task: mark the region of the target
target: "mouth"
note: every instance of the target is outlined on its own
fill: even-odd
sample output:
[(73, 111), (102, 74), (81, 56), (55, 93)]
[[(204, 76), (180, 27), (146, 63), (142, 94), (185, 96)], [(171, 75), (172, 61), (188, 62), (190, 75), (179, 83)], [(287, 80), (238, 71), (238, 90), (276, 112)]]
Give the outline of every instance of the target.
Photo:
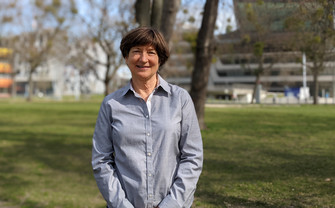
[(151, 67), (147, 66), (136, 65), (136, 67), (143, 70), (148, 69)]

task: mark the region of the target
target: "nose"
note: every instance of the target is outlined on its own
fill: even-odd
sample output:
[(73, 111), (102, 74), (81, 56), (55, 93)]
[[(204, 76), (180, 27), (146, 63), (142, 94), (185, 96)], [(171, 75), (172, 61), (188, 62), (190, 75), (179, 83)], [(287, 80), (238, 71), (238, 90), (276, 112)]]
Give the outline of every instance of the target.
[(145, 62), (149, 61), (148, 60), (148, 54), (145, 52), (143, 52), (142, 54), (141, 52), (140, 61)]

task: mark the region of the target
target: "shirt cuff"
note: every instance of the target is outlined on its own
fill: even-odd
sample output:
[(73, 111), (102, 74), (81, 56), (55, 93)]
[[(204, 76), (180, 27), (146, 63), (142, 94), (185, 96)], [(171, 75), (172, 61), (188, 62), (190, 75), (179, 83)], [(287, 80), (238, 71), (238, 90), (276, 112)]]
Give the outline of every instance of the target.
[(177, 202), (177, 201), (172, 198), (171, 195), (168, 195), (168, 196), (164, 198), (158, 206), (160, 208), (181, 208)]

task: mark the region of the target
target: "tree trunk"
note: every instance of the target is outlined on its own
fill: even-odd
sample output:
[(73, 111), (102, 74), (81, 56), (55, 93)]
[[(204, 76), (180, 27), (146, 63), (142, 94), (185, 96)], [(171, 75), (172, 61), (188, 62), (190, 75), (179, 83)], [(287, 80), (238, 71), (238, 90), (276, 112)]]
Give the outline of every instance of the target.
[(253, 91), (251, 102), (251, 104), (253, 104), (256, 97), (257, 88), (260, 83), (260, 74), (256, 74), (256, 78), (254, 86)]
[(190, 94), (194, 103), (201, 130), (206, 128), (204, 120), (205, 103), (206, 101), (208, 80), (211, 62), (213, 51), (213, 41), (214, 33), (216, 18), (217, 18), (218, 0), (206, 0), (205, 7), (201, 27), (198, 34), (197, 41), (196, 53), (194, 69), (192, 76), (191, 90)]
[(33, 84), (32, 75), (34, 71), (35, 70), (31, 70), (29, 71), (28, 82), (28, 94), (26, 100), (26, 101), (30, 102), (32, 100), (33, 88)]
[[(170, 44), (170, 40), (173, 34), (176, 17), (181, 1), (182, 0), (163, 0), (163, 6), (162, 10), (160, 26), (160, 30), (162, 33), (169, 46)], [(162, 77), (166, 78), (165, 68), (168, 68), (168, 63), (159, 68), (159, 72)]]
[(107, 54), (106, 57), (106, 67), (105, 65), (106, 69), (104, 82), (105, 86), (105, 93), (104, 93), (106, 97), (109, 93), (109, 83), (110, 79), (109, 74), (111, 65), (110, 60), (111, 56), (110, 58), (110, 55)]
[(139, 23), (140, 26), (149, 26), (150, 24), (150, 0), (136, 0), (135, 5), (135, 14), (136, 22)]
[(258, 69), (255, 70), (255, 74), (256, 78), (253, 91), (251, 103), (252, 105), (254, 102), (255, 97), (256, 99), (256, 94), (258, 86), (260, 83), (260, 78), (264, 71), (263, 66), (263, 56), (262, 54), (264, 53), (258, 53), (260, 54), (256, 54), (256, 55), (258, 62)]
[(115, 77), (117, 72), (120, 67), (115, 67), (111, 75), (110, 77), (109, 75), (109, 82), (112, 81), (112, 82), (115, 81)]
[(155, 28), (160, 29), (162, 16), (163, 6), (163, 0), (154, 0), (152, 4), (151, 15), (151, 26)]
[(163, 8), (161, 21), (161, 25), (160, 30), (164, 36), (167, 43), (169, 43), (173, 33), (173, 28), (175, 23), (177, 11), (178, 11), (180, 4), (180, 0), (164, 0), (163, 4)]
[(107, 76), (104, 81), (105, 89), (104, 95), (107, 96), (109, 93), (109, 89), (108, 91), (109, 85), (109, 79)]
[(313, 100), (313, 104), (316, 105), (318, 104), (318, 96), (319, 90), (318, 75), (319, 70), (317, 69), (313, 70), (312, 69), (313, 74), (313, 78), (314, 90)]
[[(106, 70), (104, 82), (105, 88), (105, 96), (107, 96), (110, 92), (109, 83), (114, 80), (115, 76), (116, 76), (117, 72), (119, 69), (121, 64), (112, 64), (112, 60), (111, 62), (112, 57), (111, 55), (107, 55), (106, 58), (106, 66), (105, 64)], [(111, 75), (109, 75), (109, 74), (113, 65), (114, 69)]]
[(16, 74), (14, 71), (11, 76), (11, 77), (13, 81), (11, 88), (11, 96), (12, 98), (16, 98), (17, 92), (16, 93), (17, 87), (16, 79), (15, 78)]

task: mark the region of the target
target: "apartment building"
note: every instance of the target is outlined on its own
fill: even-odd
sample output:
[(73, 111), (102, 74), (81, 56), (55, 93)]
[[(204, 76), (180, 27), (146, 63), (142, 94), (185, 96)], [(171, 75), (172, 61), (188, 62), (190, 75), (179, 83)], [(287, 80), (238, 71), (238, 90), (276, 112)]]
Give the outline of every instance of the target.
[(13, 72), (12, 67), (10, 63), (10, 58), (12, 54), (12, 51), (8, 48), (4, 47), (0, 47), (0, 98), (3, 97), (10, 97), (12, 91), (13, 77)]
[[(243, 102), (250, 102), (254, 88), (259, 89), (259, 95), (263, 98), (267, 97), (286, 96), (290, 96), (302, 100), (308, 99), (313, 93), (313, 77), (310, 69), (312, 65), (311, 60), (305, 59), (304, 54), (300, 51), (292, 50), (289, 45), (292, 41), (293, 37), (292, 33), (285, 31), (284, 26), (284, 22), (286, 17), (294, 12), (298, 2), (283, 0), (267, 0), (262, 2), (254, 0), (234, 0), (234, 6), (235, 14), (238, 26), (236, 31), (229, 33), (215, 36), (215, 42), (216, 52), (211, 66), (208, 87), (208, 96), (213, 98), (235, 100)], [(249, 15), (247, 9), (251, 10), (254, 14), (261, 13), (260, 18), (257, 23), (265, 25), (268, 30), (266, 35), (262, 34), (261, 40), (265, 45), (262, 57), (262, 66), (264, 70), (260, 77), (259, 84), (255, 87), (256, 78), (255, 72), (259, 67), (259, 62), (255, 57), (251, 47), (247, 48), (247, 44), (243, 45), (243, 40), (248, 39), (255, 40), (258, 32), (246, 19)], [(335, 86), (334, 82), (335, 78), (335, 55), (334, 50), (329, 50), (324, 65), (324, 69), (320, 74), (318, 78), (319, 84), (319, 91), (318, 93), (320, 97), (334, 97)], [(170, 77), (169, 81), (189, 89), (191, 81), (191, 73), (186, 76), (178, 77)]]

